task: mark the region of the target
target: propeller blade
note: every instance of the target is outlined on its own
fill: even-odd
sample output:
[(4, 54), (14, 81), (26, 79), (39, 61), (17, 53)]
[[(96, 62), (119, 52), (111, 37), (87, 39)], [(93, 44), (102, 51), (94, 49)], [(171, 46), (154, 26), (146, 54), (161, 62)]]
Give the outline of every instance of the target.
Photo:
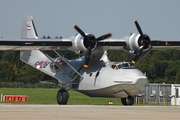
[(98, 41), (106, 39), (112, 36), (112, 33), (108, 33), (108, 34), (103, 35), (97, 38), (96, 41)]
[(141, 36), (143, 36), (143, 32), (142, 32), (141, 28), (136, 19), (135, 18), (134, 22), (138, 31), (139, 32)]
[(86, 36), (84, 32), (75, 24), (74, 23), (73, 28), (75, 28), (85, 39), (86, 37)]
[(143, 34), (143, 33), (139, 24), (135, 18), (134, 22), (139, 33), (141, 35), (139, 39), (141, 40), (139, 41), (138, 42), (139, 46), (140, 46), (138, 50), (137, 50), (135, 54), (134, 59), (132, 59), (131, 63), (132, 61), (132, 64), (136, 64), (136, 62), (141, 55), (143, 51), (143, 49), (145, 49), (149, 47), (150, 43), (150, 39), (147, 35)]
[(87, 50), (87, 53), (86, 53), (84, 66), (86, 68), (88, 68), (88, 64), (90, 59), (91, 53), (91, 47), (89, 46)]

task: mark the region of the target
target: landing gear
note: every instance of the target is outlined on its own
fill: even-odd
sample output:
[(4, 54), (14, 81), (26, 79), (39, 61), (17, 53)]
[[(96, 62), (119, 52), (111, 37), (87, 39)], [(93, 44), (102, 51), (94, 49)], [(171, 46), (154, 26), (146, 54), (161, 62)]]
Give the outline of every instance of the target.
[(68, 91), (67, 91), (64, 89), (60, 89), (57, 94), (57, 101), (59, 105), (63, 105), (67, 104), (68, 98), (69, 98), (69, 94)]
[(121, 101), (123, 105), (133, 105), (134, 103), (134, 98), (131, 96), (126, 97), (128, 98), (121, 98)]

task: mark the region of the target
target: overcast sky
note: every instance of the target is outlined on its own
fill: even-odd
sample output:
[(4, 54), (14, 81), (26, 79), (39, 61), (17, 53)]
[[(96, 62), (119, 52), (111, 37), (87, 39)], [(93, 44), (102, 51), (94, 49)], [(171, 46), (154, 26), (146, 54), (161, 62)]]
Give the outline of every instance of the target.
[(97, 37), (107, 33), (112, 32), (113, 34), (113, 38), (122, 38), (132, 32), (138, 33), (133, 22), (135, 18), (137, 19), (144, 33), (147, 33), (151, 39), (166, 40), (175, 40), (180, 39), (180, 0), (0, 0), (0, 36), (6, 38), (19, 38), (21, 33), (21, 25), (23, 20), (28, 14), (33, 16), (36, 27), (39, 37), (41, 37), (44, 35), (53, 37), (57, 36), (61, 36), (67, 38), (77, 33), (72, 27), (73, 24), (77, 24), (84, 32), (88, 32), (92, 33)]

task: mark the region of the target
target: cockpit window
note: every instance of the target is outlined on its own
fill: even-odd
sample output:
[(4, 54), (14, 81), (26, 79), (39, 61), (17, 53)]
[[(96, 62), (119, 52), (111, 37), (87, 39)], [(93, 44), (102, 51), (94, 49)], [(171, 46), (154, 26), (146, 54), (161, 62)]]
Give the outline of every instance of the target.
[(123, 68), (132, 68), (131, 64), (127, 62), (123, 63), (117, 64), (112, 65), (112, 67), (115, 71), (116, 70)]
[(118, 66), (119, 70), (121, 68), (128, 68), (132, 66), (128, 63), (121, 63), (123, 64), (119, 64)]

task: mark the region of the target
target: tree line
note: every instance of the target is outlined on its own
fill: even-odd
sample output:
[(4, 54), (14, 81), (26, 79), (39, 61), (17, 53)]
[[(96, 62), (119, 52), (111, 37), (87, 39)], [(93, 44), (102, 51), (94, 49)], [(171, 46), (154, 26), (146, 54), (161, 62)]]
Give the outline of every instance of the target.
[[(134, 67), (136, 67), (146, 74), (148, 78), (150, 83), (169, 83), (173, 84), (175, 83), (179, 84), (180, 82), (180, 51), (175, 49), (167, 49), (169, 50), (163, 49), (165, 50), (151, 50), (151, 52), (139, 63)], [(55, 79), (22, 62), (19, 58), (20, 58), (19, 53), (21, 52), (17, 51), (0, 51), (0, 82), (16, 82), (33, 83), (37, 83), (40, 81), (45, 81), (58, 82)], [(120, 50), (108, 50), (108, 56), (111, 61), (126, 61), (130, 56), (130, 54), (124, 51)], [(68, 51), (58, 51), (60, 54), (69, 59), (74, 59), (80, 56), (71, 51), (67, 50)], [(50, 55), (52, 57), (59, 57), (52, 51), (46, 51), (46, 53)]]

